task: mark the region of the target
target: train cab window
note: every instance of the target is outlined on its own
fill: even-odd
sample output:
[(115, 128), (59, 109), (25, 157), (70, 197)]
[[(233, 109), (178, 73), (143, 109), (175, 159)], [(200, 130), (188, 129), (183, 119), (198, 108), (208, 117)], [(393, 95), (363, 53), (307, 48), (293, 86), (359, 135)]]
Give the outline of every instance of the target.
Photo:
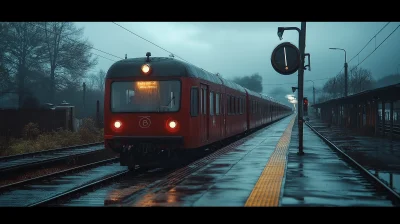
[(180, 102), (181, 84), (179, 80), (169, 80), (167, 81), (114, 81), (111, 85), (111, 111), (115, 113), (124, 112), (134, 113), (137, 112), (177, 112), (180, 108)]
[(220, 94), (218, 93), (215, 94), (216, 98), (215, 96), (216, 101), (215, 106), (216, 104), (215, 109), (216, 115), (219, 115), (220, 113)]
[(191, 116), (194, 116), (192, 117), (198, 116), (199, 106), (199, 92), (197, 87), (192, 87), (191, 92)]
[(210, 106), (209, 104), (210, 112), (210, 116), (213, 116), (214, 114), (214, 92), (210, 92), (210, 98), (209, 102)]

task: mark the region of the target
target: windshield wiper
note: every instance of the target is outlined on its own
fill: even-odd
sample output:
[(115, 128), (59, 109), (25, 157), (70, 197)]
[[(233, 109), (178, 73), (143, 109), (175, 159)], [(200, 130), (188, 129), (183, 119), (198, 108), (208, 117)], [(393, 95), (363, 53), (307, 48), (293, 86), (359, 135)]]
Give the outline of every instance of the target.
[(171, 103), (174, 99), (175, 101), (175, 97), (176, 96), (172, 97), (168, 104), (162, 107), (168, 107)]

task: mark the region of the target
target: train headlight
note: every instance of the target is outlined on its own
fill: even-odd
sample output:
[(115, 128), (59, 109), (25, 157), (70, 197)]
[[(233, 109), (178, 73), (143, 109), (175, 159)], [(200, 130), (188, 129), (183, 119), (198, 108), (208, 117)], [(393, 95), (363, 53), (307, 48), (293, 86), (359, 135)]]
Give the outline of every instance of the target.
[(170, 121), (169, 123), (169, 127), (173, 129), (177, 126), (177, 125), (176, 121)]
[(120, 121), (115, 121), (114, 123), (114, 127), (118, 129), (119, 128), (123, 125), (122, 124)]
[(142, 64), (141, 71), (144, 72), (142, 73), (146, 75), (149, 74), (151, 69), (149, 64), (144, 64), (143, 66)]
[(168, 132), (173, 133), (175, 133), (179, 131), (180, 129), (180, 125), (177, 120), (171, 118), (167, 120), (165, 124), (165, 128), (166, 128)]

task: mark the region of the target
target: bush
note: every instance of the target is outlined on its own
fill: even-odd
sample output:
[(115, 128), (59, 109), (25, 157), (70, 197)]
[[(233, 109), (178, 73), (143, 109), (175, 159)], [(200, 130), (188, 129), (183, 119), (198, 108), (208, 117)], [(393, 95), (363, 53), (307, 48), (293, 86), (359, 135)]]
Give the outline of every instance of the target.
[(11, 139), (8, 144), (0, 152), (0, 156), (5, 156), (26, 153), (71, 146), (78, 145), (94, 143), (103, 141), (103, 136), (104, 130), (96, 128), (95, 122), (91, 119), (84, 119), (82, 126), (78, 132), (72, 132), (68, 130), (63, 130), (61, 129), (53, 132), (47, 133), (40, 133), (39, 126), (36, 124), (30, 123), (25, 126), (23, 130), (23, 138), (19, 139)]
[(35, 139), (39, 136), (40, 132), (39, 125), (31, 122), (24, 126), (22, 133), (23, 138), (26, 139)]

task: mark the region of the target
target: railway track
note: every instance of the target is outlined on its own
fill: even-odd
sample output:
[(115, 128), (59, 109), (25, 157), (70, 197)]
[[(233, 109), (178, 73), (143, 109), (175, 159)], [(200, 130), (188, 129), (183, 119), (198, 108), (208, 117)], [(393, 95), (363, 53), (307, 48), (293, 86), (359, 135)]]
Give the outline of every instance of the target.
[(393, 201), (394, 201), (397, 206), (400, 205), (400, 195), (392, 189), (385, 183), (378, 178), (356, 161), (353, 159), (331, 141), (328, 139), (315, 128), (308, 122), (304, 123), (315, 133), (326, 143), (334, 150), (337, 152), (346, 160), (352, 165), (362, 172), (362, 174), (375, 184), (376, 187), (380, 190), (387, 192), (389, 198)]
[(44, 164), (48, 164), (57, 162), (68, 159), (72, 157), (81, 156), (90, 154), (98, 152), (104, 149), (103, 143), (95, 143), (70, 147), (61, 148), (48, 150), (16, 155), (3, 157), (0, 157), (0, 175), (10, 174), (14, 172), (20, 172), (25, 169), (29, 169), (34, 168), (40, 166)]
[(113, 158), (62, 171), (16, 183), (0, 187), (0, 206), (28, 207), (44, 205), (58, 199), (85, 189), (92, 186), (120, 177), (128, 173), (127, 168), (120, 166), (118, 158)]

